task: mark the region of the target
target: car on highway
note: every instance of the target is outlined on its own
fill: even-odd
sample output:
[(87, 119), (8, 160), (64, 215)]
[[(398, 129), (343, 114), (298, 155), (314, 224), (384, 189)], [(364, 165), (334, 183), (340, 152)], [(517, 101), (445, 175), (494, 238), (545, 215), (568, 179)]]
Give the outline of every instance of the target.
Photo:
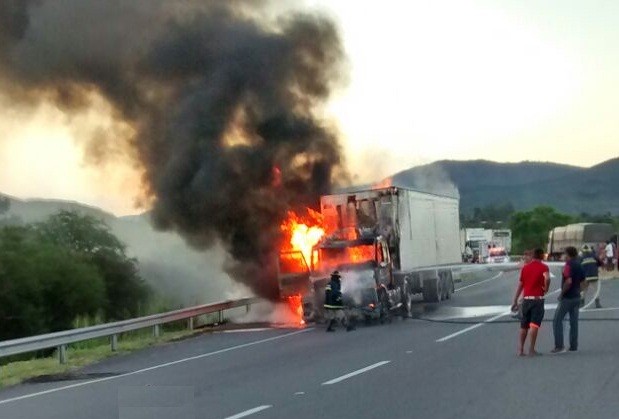
[(507, 263), (511, 261), (511, 260), (507, 252), (504, 248), (491, 248), (486, 258), (486, 263)]

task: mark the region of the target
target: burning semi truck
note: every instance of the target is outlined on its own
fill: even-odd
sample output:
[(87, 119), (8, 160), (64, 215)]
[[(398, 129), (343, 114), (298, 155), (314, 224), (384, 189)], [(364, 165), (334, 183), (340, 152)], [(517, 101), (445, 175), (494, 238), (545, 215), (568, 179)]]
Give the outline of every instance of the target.
[(386, 187), (369, 187), (345, 190), (340, 193), (322, 196), (320, 202), (320, 212), (309, 211), (307, 217), (301, 218), (291, 213), (282, 227), (291, 239), (279, 255), (278, 283), (281, 295), (305, 321), (320, 321), (323, 317), (324, 290), (332, 271), (337, 270), (342, 274), (342, 288), (345, 304), (355, 316), (368, 320), (388, 318), (393, 315), (409, 316), (413, 295), (422, 294), (424, 301), (435, 302), (450, 298), (455, 289), (450, 265), (461, 262), (459, 218), (459, 198), (457, 194), (433, 194), (401, 186), (391, 185)]

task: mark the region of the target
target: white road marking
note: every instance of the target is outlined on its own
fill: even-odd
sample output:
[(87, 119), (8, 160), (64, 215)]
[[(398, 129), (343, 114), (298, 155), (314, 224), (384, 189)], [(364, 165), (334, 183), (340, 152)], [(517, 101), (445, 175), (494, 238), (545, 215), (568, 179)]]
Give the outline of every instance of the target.
[(595, 295), (594, 295), (593, 299), (582, 308), (582, 310), (588, 309), (592, 304), (594, 304), (596, 299), (599, 298), (600, 291), (601, 287), (601, 281), (599, 280), (595, 282), (597, 282), (597, 286)]
[(260, 412), (273, 407), (272, 405), (263, 405), (245, 411), (226, 418), (224, 419), (238, 419), (249, 416), (256, 413)]
[(468, 327), (459, 331), (446, 336), (435, 341), (438, 343), (444, 342), (460, 335), (483, 326), (486, 324), (505, 316), (512, 314), (511, 309), (510, 311), (502, 313), (484, 321)]
[[(435, 342), (440, 343), (444, 342), (458, 336), (481, 327), (485, 325), (508, 315), (513, 314), (511, 310), (504, 312), (484, 321), (473, 325), (459, 331), (446, 336), (442, 338), (436, 340)], [(554, 294), (560, 291), (560, 289), (551, 292), (546, 295)], [(546, 308), (550, 308), (547, 305)]]
[(246, 329), (233, 329), (221, 331), (217, 331), (213, 333), (241, 333), (258, 332), (270, 330), (273, 330), (273, 328), (248, 328)]
[(619, 307), (605, 307), (607, 308), (602, 308), (586, 309), (582, 309), (579, 311), (584, 312), (593, 312), (591, 313), (606, 311), (612, 311), (619, 310)]
[(34, 393), (32, 393), (4, 400), (0, 400), (0, 405), (22, 400), (66, 390), (126, 377), (174, 365), (191, 361), (216, 355), (276, 340), (307, 332), (314, 329), (312, 328), (305, 329), (255, 341), (246, 343), (195, 356), (161, 364), (126, 373), (92, 380), (68, 385)]
[(295, 392), (294, 395), (303, 395), (306, 393), (301, 391), (299, 392)]
[(504, 274), (503, 270), (493, 277), (489, 278), (485, 280), (480, 281), (473, 284), (467, 285), (466, 286), (455, 289), (455, 292), (457, 292), (474, 286), (487, 282), (494, 280), (498, 278)]
[(366, 372), (379, 367), (387, 364), (392, 361), (382, 361), (377, 363), (376, 363), (361, 369), (352, 372), (331, 380), (322, 383), (322, 385), (330, 385), (338, 383), (347, 379)]
[(411, 350), (407, 350), (406, 353), (409, 354), (413, 353), (413, 351)]

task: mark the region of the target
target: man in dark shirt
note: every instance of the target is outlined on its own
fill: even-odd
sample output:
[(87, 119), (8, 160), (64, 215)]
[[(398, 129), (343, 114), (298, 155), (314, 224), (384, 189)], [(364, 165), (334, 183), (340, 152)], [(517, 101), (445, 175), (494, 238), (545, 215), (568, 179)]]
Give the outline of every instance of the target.
[(542, 261), (545, 252), (541, 249), (536, 249), (533, 253), (531, 261), (523, 266), (520, 277), (520, 281), (512, 305), (512, 311), (516, 311), (518, 307), (518, 298), (522, 292), (523, 296), (521, 323), (518, 355), (524, 356), (524, 345), (530, 329), (530, 338), (529, 355), (532, 356), (538, 355), (535, 349), (536, 340), (544, 315), (544, 296), (548, 290), (550, 281), (549, 272), (549, 268)]
[(562, 285), (559, 298), (559, 303), (553, 321), (553, 327), (555, 347), (550, 353), (562, 353), (566, 351), (564, 346), (563, 331), (563, 320), (569, 312), (570, 324), (570, 351), (576, 351), (578, 347), (578, 322), (580, 302), (580, 284), (584, 279), (584, 273), (578, 257), (578, 250), (574, 247), (567, 247), (565, 251), (566, 257), (566, 263), (563, 269), (562, 280)]

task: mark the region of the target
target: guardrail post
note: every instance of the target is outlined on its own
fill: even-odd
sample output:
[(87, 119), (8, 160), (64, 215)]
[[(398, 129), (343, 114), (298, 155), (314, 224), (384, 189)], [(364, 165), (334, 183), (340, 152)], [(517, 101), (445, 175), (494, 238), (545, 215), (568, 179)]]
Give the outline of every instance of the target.
[(190, 330), (194, 330), (194, 318), (192, 317), (191, 316), (188, 320), (188, 329)]
[(115, 352), (116, 350), (117, 352), (118, 340), (118, 336), (119, 335), (115, 334), (111, 336), (111, 351)]
[(249, 313), (250, 311), (250, 304), (247, 304), (246, 307), (246, 313)]
[(155, 337), (159, 337), (160, 335), (160, 325), (156, 324), (158, 325), (154, 325), (153, 330), (153, 336)]
[(218, 321), (219, 319), (218, 323), (221, 324), (223, 321), (223, 310), (219, 310), (218, 315)]
[(58, 347), (58, 351), (59, 359), (60, 364), (66, 364), (67, 362), (67, 346), (65, 345), (61, 345)]

